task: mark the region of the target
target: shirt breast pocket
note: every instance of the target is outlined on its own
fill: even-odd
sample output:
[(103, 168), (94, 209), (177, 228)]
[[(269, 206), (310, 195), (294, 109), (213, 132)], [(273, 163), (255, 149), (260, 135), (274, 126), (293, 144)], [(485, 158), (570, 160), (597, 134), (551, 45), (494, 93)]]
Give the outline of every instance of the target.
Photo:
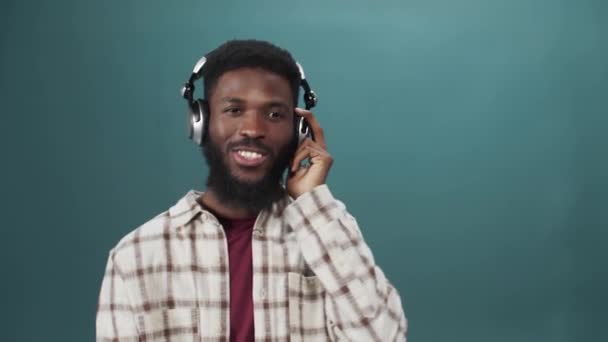
[(325, 307), (325, 291), (322, 285), (316, 276), (306, 276), (296, 273), (288, 273), (288, 307), (290, 335), (290, 341), (325, 341), (330, 339), (327, 333), (327, 327)]
[(186, 342), (201, 341), (199, 329), (199, 308), (162, 308), (160, 309), (155, 309), (137, 316), (137, 321), (140, 341), (155, 342), (165, 341), (180, 342)]

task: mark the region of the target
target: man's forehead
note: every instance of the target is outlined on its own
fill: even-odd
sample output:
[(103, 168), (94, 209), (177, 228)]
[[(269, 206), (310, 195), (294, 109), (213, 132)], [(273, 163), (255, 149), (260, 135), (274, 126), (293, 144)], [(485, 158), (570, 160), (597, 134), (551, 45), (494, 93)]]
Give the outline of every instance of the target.
[(273, 83), (277, 82), (289, 86), (289, 81), (283, 76), (274, 72), (262, 68), (256, 67), (244, 67), (236, 69), (229, 70), (221, 74), (218, 79), (217, 84), (222, 83), (240, 81), (249, 81), (262, 82), (269, 81)]
[(284, 103), (286, 102), (290, 103), (293, 96), (291, 87), (288, 81), (283, 77), (275, 73), (258, 68), (242, 68), (228, 71), (220, 76), (214, 87), (211, 98), (215, 97), (215, 101), (228, 102), (241, 102), (246, 101), (250, 98), (255, 97), (265, 98), (265, 101)]

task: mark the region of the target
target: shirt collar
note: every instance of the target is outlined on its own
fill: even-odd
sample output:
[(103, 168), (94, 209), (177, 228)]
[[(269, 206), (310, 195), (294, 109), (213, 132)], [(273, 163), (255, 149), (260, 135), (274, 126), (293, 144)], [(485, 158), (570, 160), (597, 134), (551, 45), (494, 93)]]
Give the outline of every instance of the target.
[(173, 221), (175, 225), (179, 226), (184, 225), (194, 218), (196, 216), (203, 211), (202, 207), (198, 204), (197, 199), (204, 193), (196, 190), (189, 190), (178, 202), (169, 209), (169, 214)]
[[(198, 198), (203, 195), (204, 192), (191, 189), (169, 209), (169, 214), (173, 222), (173, 227), (182, 226), (188, 223), (200, 213), (206, 212), (197, 201)], [(269, 215), (276, 217), (280, 216), (285, 208), (293, 199), (286, 195), (284, 198), (273, 204), (269, 211)]]

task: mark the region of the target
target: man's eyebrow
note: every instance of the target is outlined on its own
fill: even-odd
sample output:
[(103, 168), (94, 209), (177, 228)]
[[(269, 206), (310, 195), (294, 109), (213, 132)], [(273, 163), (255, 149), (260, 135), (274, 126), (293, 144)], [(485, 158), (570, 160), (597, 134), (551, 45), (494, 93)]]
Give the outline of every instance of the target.
[(221, 100), (222, 102), (235, 103), (241, 104), (245, 102), (244, 100), (239, 98), (233, 97), (223, 97)]
[(276, 100), (274, 101), (270, 101), (265, 104), (266, 107), (281, 107), (285, 109), (289, 109), (289, 105), (282, 101)]
[[(272, 100), (265, 103), (264, 102), (264, 107), (270, 108), (273, 107), (279, 107), (285, 109), (289, 109), (290, 107), (288, 104), (283, 101), (279, 100)], [(236, 104), (243, 104), (246, 102), (244, 99), (235, 97), (224, 97), (220, 100), (225, 103)]]

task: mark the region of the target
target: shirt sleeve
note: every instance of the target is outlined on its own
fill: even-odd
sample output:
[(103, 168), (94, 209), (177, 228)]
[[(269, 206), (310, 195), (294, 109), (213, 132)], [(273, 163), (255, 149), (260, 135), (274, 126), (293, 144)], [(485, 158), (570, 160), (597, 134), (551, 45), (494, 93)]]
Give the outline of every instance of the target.
[(103, 279), (99, 297), (96, 321), (96, 341), (100, 342), (105, 341), (125, 342), (130, 341), (138, 341), (138, 335), (134, 315), (126, 286), (119, 269), (115, 262), (114, 253), (111, 252), (107, 262), (106, 270)]
[(327, 298), (326, 312), (330, 333), (335, 339), (359, 341), (406, 341), (407, 322), (398, 292), (389, 282), (380, 268), (376, 265), (370, 249), (366, 244), (356, 221), (346, 210), (344, 204), (333, 197), (326, 185), (322, 185), (300, 196), (285, 209), (285, 214), (289, 223), (296, 232), (302, 255), (325, 289)]

